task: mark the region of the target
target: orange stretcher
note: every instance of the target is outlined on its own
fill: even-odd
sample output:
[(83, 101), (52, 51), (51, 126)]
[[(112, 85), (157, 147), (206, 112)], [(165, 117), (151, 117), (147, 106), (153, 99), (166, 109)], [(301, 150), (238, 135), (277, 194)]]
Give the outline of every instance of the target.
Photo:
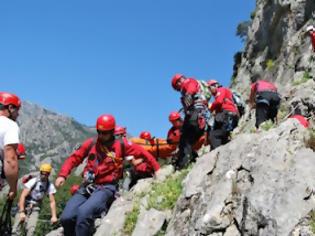
[(167, 158), (172, 157), (173, 152), (176, 150), (177, 146), (177, 144), (168, 144), (166, 140), (164, 139), (159, 138), (155, 138), (149, 141), (147, 140), (135, 137), (131, 138), (130, 137), (130, 141), (141, 146), (147, 151), (155, 157), (158, 158), (163, 158), (163, 159)]

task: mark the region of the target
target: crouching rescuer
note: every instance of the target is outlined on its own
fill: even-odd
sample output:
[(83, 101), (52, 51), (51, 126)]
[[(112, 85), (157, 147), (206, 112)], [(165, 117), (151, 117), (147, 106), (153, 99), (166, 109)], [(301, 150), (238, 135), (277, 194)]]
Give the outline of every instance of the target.
[(79, 236), (87, 236), (93, 234), (93, 225), (95, 218), (100, 217), (103, 213), (107, 213), (108, 210), (115, 197), (118, 186), (118, 181), (123, 177), (123, 164), (125, 156), (145, 156), (153, 167), (156, 175), (159, 168), (159, 164), (155, 160), (153, 156), (137, 145), (131, 143), (125, 138), (121, 137), (117, 139), (114, 134), (115, 124), (115, 118), (111, 115), (106, 114), (98, 117), (96, 124), (97, 134), (97, 138), (92, 138), (88, 139), (68, 157), (62, 166), (60, 171), (56, 180), (56, 186), (59, 187), (63, 185), (74, 167), (78, 166), (86, 158), (88, 158), (84, 171), (84, 180), (79, 189), (74, 194), (67, 203), (60, 218), (61, 223), (64, 229), (64, 236), (74, 235)]
[(49, 196), (51, 212), (51, 223), (57, 223), (56, 206), (54, 194), (57, 192), (54, 186), (49, 180), (49, 178), (52, 168), (50, 164), (45, 163), (40, 166), (40, 173), (39, 177), (32, 177), (31, 175), (24, 181), (24, 188), (21, 194), (19, 201), (19, 210), (15, 218), (15, 222), (13, 228), (13, 235), (22, 235), (33, 236), (36, 226), (38, 219), (42, 201), (46, 194)]

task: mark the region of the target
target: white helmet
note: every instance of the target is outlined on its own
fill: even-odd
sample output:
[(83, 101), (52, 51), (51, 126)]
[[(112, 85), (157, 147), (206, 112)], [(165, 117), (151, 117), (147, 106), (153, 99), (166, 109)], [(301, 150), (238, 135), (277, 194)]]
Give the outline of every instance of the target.
[(311, 31), (315, 31), (315, 30), (314, 26), (311, 25), (307, 27), (306, 30), (307, 32)]

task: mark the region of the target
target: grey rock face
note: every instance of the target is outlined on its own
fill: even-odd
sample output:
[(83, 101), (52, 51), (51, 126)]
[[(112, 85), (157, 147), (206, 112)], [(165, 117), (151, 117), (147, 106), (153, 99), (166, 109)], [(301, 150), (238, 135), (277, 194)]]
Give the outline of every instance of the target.
[(157, 234), (160, 229), (161, 229), (166, 218), (166, 214), (157, 210), (153, 209), (149, 209), (151, 210), (141, 212), (138, 219), (136, 227), (132, 234), (132, 236), (138, 236), (142, 235), (149, 236), (153, 236)]
[(101, 236), (122, 235), (122, 230), (124, 225), (126, 214), (126, 213), (131, 211), (133, 206), (133, 202), (129, 200), (129, 201), (121, 197), (115, 201), (114, 202), (111, 207), (110, 210), (106, 216), (99, 223), (99, 227), (94, 235), (97, 236)]
[(288, 235), (295, 227), (301, 218), (307, 215), (314, 206), (314, 197), (309, 195), (309, 189), (314, 189), (314, 182), (315, 174), (313, 170), (315, 163), (315, 154), (311, 149), (305, 148), (304, 139), (307, 132), (297, 121), (289, 119), (277, 128), (258, 134), (246, 134), (240, 135), (234, 140), (228, 144), (219, 148), (199, 159), (185, 181), (185, 190), (178, 202), (167, 230), (167, 235), (213, 235), (217, 234), (228, 235), (233, 231), (238, 235)]
[(310, 40), (305, 30), (307, 26), (314, 23), (312, 14), (315, 12), (315, 2), (311, 0), (257, 0), (251, 26), (248, 31), (248, 36), (245, 48), (240, 59), (241, 63), (237, 67), (236, 76), (233, 81), (232, 87), (242, 93), (246, 99), (249, 92), (250, 77), (255, 73), (259, 73), (262, 78), (270, 77), (279, 86), (281, 94), (289, 92), (292, 88), (292, 83), (307, 73), (307, 77), (311, 79), (315, 79), (315, 59)]

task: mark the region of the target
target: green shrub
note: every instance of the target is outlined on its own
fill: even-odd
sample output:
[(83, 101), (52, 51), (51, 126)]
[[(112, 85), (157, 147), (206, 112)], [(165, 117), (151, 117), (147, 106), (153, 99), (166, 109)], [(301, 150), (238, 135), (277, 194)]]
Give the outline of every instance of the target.
[[(152, 188), (148, 194), (140, 194), (134, 198), (134, 203), (133, 208), (131, 212), (127, 213), (123, 232), (126, 235), (131, 235), (136, 225), (140, 211), (140, 199), (148, 195), (148, 209), (153, 208), (159, 210), (172, 209), (175, 205), (178, 198), (182, 191), (182, 182), (185, 177), (188, 173), (191, 168), (190, 166), (176, 175), (169, 178), (163, 182), (154, 184)], [(159, 236), (165, 235), (166, 228), (168, 227), (166, 223), (161, 230), (156, 234)]]
[(311, 79), (311, 77), (308, 71), (305, 71), (302, 78), (293, 82), (293, 85), (296, 86), (302, 84), (306, 82), (310, 79)]
[(266, 62), (266, 67), (268, 71), (269, 69), (269, 71), (273, 69), (275, 65), (273, 60), (272, 59), (268, 59)]
[(263, 122), (260, 126), (261, 129), (267, 131), (271, 129), (272, 128), (274, 128), (274, 123), (270, 120)]
[(289, 112), (288, 107), (284, 104), (286, 103), (281, 103), (278, 113), (278, 115), (277, 115), (279, 120), (283, 120), (284, 119), (288, 116)]
[(127, 214), (125, 220), (123, 233), (127, 235), (131, 235), (136, 225), (140, 211), (140, 207), (139, 200), (140, 199), (136, 200), (133, 206), (133, 207), (132, 211)]
[(315, 213), (313, 210), (310, 214), (310, 227), (312, 232), (315, 233)]
[(185, 169), (186, 170), (183, 170), (176, 176), (171, 177), (162, 183), (159, 183), (153, 186), (152, 189), (149, 194), (148, 204), (148, 208), (154, 208), (158, 210), (173, 209), (176, 203), (179, 196), (182, 192), (182, 182), (183, 180), (186, 176), (189, 170)]

